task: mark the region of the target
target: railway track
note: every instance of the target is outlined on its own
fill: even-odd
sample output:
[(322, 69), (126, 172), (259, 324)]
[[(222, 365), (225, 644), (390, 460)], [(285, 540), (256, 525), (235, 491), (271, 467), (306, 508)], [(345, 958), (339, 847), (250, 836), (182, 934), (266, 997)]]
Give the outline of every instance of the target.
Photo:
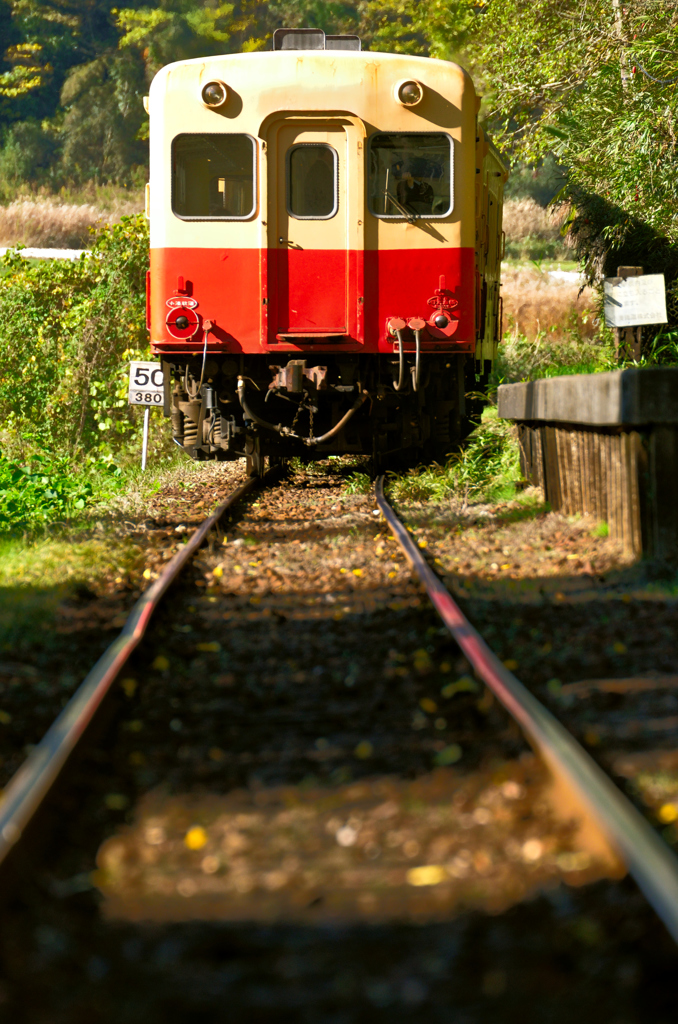
[[(473, 905), (499, 908), (562, 877), (578, 881), (615, 874), (614, 856), (621, 856), (675, 938), (675, 856), (606, 776), (482, 642), (428, 566), (378, 488), (378, 507), (401, 547), (390, 551), (382, 520), (371, 505), (349, 514), (348, 537), (337, 483), (301, 518), (276, 490), (262, 491), (243, 513), (234, 507), (254, 486), (248, 481), (221, 505), (140, 599), (122, 632), (5, 791), (0, 828), (7, 857), (80, 739), (117, 676), (139, 681), (117, 736), (117, 763), (132, 764), (140, 779), (127, 804), (168, 777), (172, 794), (144, 796), (130, 825), (115, 821), (102, 832), (97, 883), (111, 915), (122, 920), (234, 919), (314, 921), (320, 910), (339, 920), (443, 919), (466, 905), (470, 877), (486, 887)], [(470, 667), (508, 709), (563, 786), (559, 792), (560, 820), (544, 803), (549, 781), (508, 719), (487, 702), (479, 713)], [(434, 707), (429, 681), (432, 663), (458, 677), (451, 713)], [(225, 553), (204, 553), (188, 566), (216, 520), (231, 514)], [(149, 639), (151, 650), (133, 653), (164, 593), (171, 605)], [(411, 562), (446, 625), (442, 631), (424, 606), (420, 587), (412, 581), (403, 557)], [(74, 894), (88, 883), (78, 871), (53, 883), (53, 890)], [(208, 673), (213, 700), (192, 706), (195, 681)], [(593, 826), (585, 840), (567, 825), (574, 811)], [(265, 587), (258, 586), (264, 552), (278, 547)], [(475, 780), (464, 788), (452, 765), (462, 755)], [(162, 741), (137, 726), (160, 715), (163, 702)], [(181, 797), (191, 776), (211, 794)], [(192, 575), (179, 595), (169, 585), (184, 568)], [(192, 655), (177, 668), (187, 636)], [(589, 875), (582, 865), (581, 842), (588, 848)], [(488, 758), (515, 768), (486, 768)], [(205, 748), (196, 769), (191, 750)], [(336, 551), (329, 574), (322, 559)], [(278, 647), (275, 671), (265, 667)], [(449, 844), (451, 828), (463, 841)], [(238, 869), (223, 873), (229, 859)], [(326, 786), (335, 793), (328, 808)], [(238, 569), (238, 586), (228, 583)]]

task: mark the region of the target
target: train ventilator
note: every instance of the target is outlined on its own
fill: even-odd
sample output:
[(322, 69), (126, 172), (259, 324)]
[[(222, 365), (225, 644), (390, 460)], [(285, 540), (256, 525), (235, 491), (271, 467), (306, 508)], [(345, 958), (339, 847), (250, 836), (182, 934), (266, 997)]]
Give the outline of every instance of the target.
[(164, 67), (154, 78), (149, 95), (151, 165), (147, 202), (151, 233), (148, 316), (152, 350), (163, 362), (166, 414), (170, 416), (174, 440), (194, 459), (248, 459), (250, 472), (260, 472), (265, 459), (352, 453), (371, 455), (376, 466), (420, 459), (443, 459), (469, 431), (474, 399), (492, 365), (501, 331), (500, 269), (505, 166), (477, 124), (479, 101), (469, 74), (455, 64), (435, 59), (361, 51), (359, 39), (310, 29), (277, 30), (272, 50), (183, 61)]

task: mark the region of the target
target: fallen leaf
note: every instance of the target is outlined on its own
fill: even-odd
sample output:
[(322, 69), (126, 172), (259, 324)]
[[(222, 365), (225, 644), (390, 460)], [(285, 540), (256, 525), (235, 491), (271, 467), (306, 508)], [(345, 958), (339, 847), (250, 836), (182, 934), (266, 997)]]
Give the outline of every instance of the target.
[(407, 871), (406, 877), (407, 883), (415, 887), (436, 885), (447, 879), (447, 873), (442, 865), (425, 865), (418, 867), (412, 868)]
[(204, 847), (208, 841), (208, 836), (205, 830), (202, 826), (192, 826), (187, 832), (184, 838), (184, 843), (189, 850), (198, 850)]

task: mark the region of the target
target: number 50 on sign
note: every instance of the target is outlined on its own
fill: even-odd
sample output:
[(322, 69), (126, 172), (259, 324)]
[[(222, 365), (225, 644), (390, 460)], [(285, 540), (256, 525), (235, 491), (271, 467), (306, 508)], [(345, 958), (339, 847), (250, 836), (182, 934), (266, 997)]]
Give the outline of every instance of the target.
[(162, 406), (164, 402), (164, 377), (161, 363), (140, 361), (133, 361), (130, 366), (128, 402), (132, 405), (157, 406)]

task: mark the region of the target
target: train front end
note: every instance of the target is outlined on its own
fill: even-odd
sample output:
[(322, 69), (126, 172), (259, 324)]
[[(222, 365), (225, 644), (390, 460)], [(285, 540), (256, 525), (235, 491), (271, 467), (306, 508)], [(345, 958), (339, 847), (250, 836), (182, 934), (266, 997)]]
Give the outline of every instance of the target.
[[(275, 50), (186, 61), (165, 67), (154, 79), (149, 98), (151, 130), (149, 324), (153, 352), (162, 359), (174, 440), (195, 458), (248, 458), (251, 471), (261, 471), (264, 459), (349, 453), (372, 455), (376, 464), (414, 457), (443, 457), (467, 430), (466, 394), (491, 359), (496, 344), (498, 287), (495, 283), (488, 315), (488, 260), (493, 236), (496, 253), (504, 171), (489, 168), (487, 147), (477, 129), (475, 92), (469, 76), (456, 65), (437, 60), (360, 51), (353, 37), (330, 38), (309, 29), (276, 32)], [(489, 229), (490, 192), (499, 211)]]

